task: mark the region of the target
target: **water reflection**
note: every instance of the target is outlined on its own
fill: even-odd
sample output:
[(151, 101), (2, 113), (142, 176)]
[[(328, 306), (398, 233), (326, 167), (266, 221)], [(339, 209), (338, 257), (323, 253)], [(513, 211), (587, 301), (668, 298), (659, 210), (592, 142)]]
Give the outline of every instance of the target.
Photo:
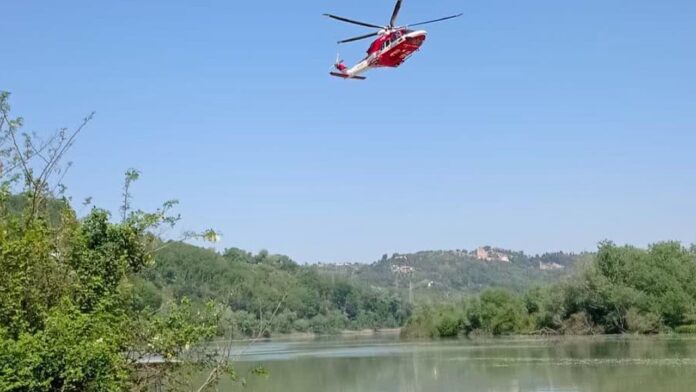
[[(477, 341), (401, 342), (394, 338), (359, 340), (329, 340), (305, 342), (265, 342), (248, 349), (236, 365), (242, 371), (262, 363), (272, 375), (266, 379), (251, 379), (247, 390), (260, 391), (346, 391), (396, 391), (419, 392), (423, 391), (554, 392), (589, 391), (616, 392), (696, 391), (696, 339), (640, 337), (634, 338), (521, 339)], [(231, 385), (223, 383), (220, 390), (231, 390)]]

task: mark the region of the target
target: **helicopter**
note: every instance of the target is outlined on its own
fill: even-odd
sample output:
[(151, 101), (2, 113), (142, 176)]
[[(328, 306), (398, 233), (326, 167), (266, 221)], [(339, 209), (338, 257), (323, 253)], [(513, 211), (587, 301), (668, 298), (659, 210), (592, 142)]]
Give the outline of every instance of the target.
[(464, 14), (459, 14), (403, 26), (397, 26), (396, 21), (402, 5), (403, 0), (397, 0), (389, 24), (384, 26), (354, 20), (330, 14), (324, 14), (324, 16), (340, 21), (370, 28), (378, 29), (379, 31), (339, 41), (338, 44), (342, 44), (361, 40), (377, 36), (378, 38), (372, 42), (367, 51), (367, 57), (352, 67), (347, 67), (338, 55), (333, 66), (335, 70), (329, 73), (333, 76), (346, 79), (366, 80), (361, 74), (374, 68), (387, 67), (397, 68), (402, 64), (421, 47), (426, 38), (427, 32), (423, 30), (411, 30), (412, 27), (443, 21), (459, 17)]

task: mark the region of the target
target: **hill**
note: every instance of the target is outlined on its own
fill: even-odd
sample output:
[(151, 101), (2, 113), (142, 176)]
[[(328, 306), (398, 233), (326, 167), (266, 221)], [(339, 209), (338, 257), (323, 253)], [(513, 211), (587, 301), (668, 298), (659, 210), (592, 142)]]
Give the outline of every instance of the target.
[(369, 265), (353, 264), (320, 264), (314, 267), (320, 274), (344, 277), (368, 283), (373, 286), (395, 288), (406, 294), (409, 290), (418, 294), (415, 300), (424, 296), (428, 298), (447, 297), (481, 292), (487, 288), (504, 288), (517, 292), (522, 292), (531, 287), (557, 281), (571, 273), (578, 262), (590, 256), (589, 254), (570, 254), (561, 252), (530, 256), (520, 252), (494, 248), (486, 246), (473, 251), (455, 250), (422, 251), (418, 253), (385, 255), (379, 260)]
[(168, 301), (189, 298), (198, 303), (214, 300), (226, 305), (229, 311), (229, 327), (243, 335), (250, 335), (259, 330), (262, 323), (270, 323), (272, 333), (309, 332), (325, 333), (345, 329), (386, 328), (402, 326), (410, 315), (414, 304), (461, 297), (491, 288), (504, 288), (520, 293), (533, 287), (555, 282), (568, 275), (585, 255), (551, 253), (538, 256), (528, 256), (523, 253), (487, 247), (468, 252), (463, 250), (443, 251), (426, 251), (409, 254), (386, 255), (373, 264), (334, 264), (300, 265), (286, 256), (269, 254), (266, 250), (255, 254), (234, 248), (221, 253), (179, 242), (168, 242), (158, 251), (154, 265), (145, 271), (136, 282), (140, 307), (157, 308)]
[[(13, 217), (18, 218), (30, 206), (28, 197), (24, 195), (18, 195), (10, 194), (3, 197), (0, 192), (0, 217), (4, 217), (9, 218)], [(41, 212), (39, 215), (48, 220), (52, 225), (56, 225), (60, 217), (60, 212), (64, 209), (70, 207), (67, 201), (63, 199), (49, 198), (44, 201), (44, 205), (38, 207)]]
[(168, 300), (179, 300), (186, 297), (198, 303), (214, 300), (227, 305), (230, 327), (243, 335), (251, 335), (260, 330), (263, 323), (271, 323), (270, 332), (308, 332), (325, 333), (345, 329), (390, 328), (401, 326), (410, 315), (410, 305), (392, 290), (372, 287), (355, 280), (330, 277), (320, 274), (313, 268), (299, 265), (286, 256), (270, 254), (264, 250), (255, 255), (239, 249), (229, 249), (222, 253), (179, 242), (169, 242), (157, 253), (154, 266), (144, 272), (138, 283), (142, 306), (156, 308)]

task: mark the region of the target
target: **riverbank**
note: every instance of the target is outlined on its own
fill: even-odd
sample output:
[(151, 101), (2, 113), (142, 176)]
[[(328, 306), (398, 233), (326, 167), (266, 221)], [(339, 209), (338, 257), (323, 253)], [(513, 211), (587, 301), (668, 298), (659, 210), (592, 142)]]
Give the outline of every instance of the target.
[(508, 340), (516, 341), (523, 340), (559, 340), (592, 339), (651, 338), (675, 338), (696, 339), (696, 332), (689, 333), (676, 331), (667, 333), (647, 334), (628, 333), (618, 334), (570, 334), (548, 333), (528, 333), (497, 335), (482, 332), (465, 335), (445, 337), (417, 336), (408, 336), (403, 334), (403, 328), (389, 328), (385, 329), (343, 330), (334, 334), (321, 334), (310, 332), (296, 332), (285, 334), (274, 334), (270, 337), (258, 339), (236, 339), (232, 342), (242, 343), (283, 341), (292, 342), (339, 339), (344, 340), (355, 340), (377, 338), (388, 338), (405, 342), (412, 341), (419, 341), (424, 342), (446, 340), (459, 340), (477, 342)]
[(311, 332), (295, 332), (284, 334), (274, 334), (270, 337), (261, 339), (240, 339), (239, 342), (249, 342), (253, 340), (260, 341), (269, 341), (274, 340), (293, 341), (312, 340), (324, 338), (359, 338), (400, 336), (402, 328), (386, 328), (384, 329), (373, 329), (351, 330), (342, 330), (336, 333), (330, 334), (325, 333), (323, 334)]

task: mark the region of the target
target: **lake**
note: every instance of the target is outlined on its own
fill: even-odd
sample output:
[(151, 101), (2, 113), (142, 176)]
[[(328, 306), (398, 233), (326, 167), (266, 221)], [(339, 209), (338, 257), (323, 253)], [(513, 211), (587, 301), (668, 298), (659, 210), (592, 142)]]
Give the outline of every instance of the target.
[[(613, 391), (647, 392), (666, 391), (696, 391), (696, 337), (601, 337), (555, 338), (515, 338), (403, 342), (396, 335), (366, 338), (330, 338), (307, 341), (280, 341), (258, 342), (237, 356), (235, 367), (243, 373), (257, 365), (263, 365), (271, 374), (267, 378), (249, 377), (248, 391), (282, 391), (286, 392), (341, 391), (472, 391), (505, 392), (529, 391), (542, 392)], [(223, 391), (241, 389), (227, 381), (220, 386)]]

